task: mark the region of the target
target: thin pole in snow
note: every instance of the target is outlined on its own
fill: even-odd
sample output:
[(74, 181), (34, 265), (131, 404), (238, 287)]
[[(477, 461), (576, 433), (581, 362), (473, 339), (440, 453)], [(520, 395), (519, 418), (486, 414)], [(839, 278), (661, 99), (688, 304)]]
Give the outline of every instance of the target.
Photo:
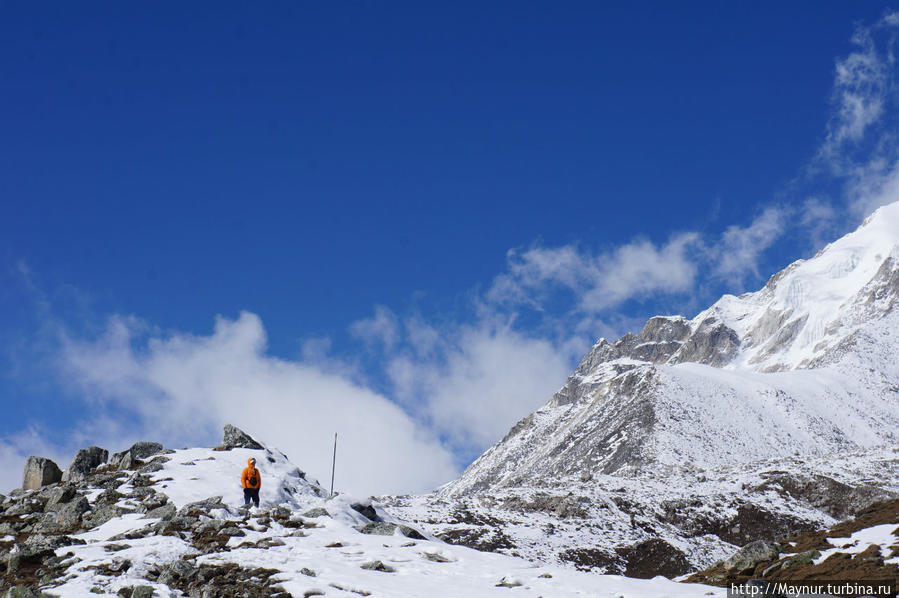
[(335, 432), (334, 441), (334, 445), (332, 461), (332, 476), (331, 481), (330, 496), (334, 496), (334, 480), (336, 464), (337, 435)]

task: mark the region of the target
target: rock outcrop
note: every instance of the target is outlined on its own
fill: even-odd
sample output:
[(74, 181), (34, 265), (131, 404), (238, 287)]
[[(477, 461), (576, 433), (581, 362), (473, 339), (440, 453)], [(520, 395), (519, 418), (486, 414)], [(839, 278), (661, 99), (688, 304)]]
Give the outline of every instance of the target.
[(113, 454), (110, 460), (110, 464), (120, 469), (129, 469), (133, 467), (149, 457), (165, 452), (163, 445), (157, 442), (138, 441), (125, 451)]
[(62, 472), (55, 462), (47, 458), (35, 456), (30, 456), (27, 460), (24, 468), (22, 488), (25, 490), (31, 490), (40, 488), (60, 481), (62, 477)]
[(76, 454), (71, 463), (62, 476), (62, 481), (77, 481), (83, 479), (97, 467), (107, 462), (109, 454), (107, 450), (96, 446), (93, 446), (79, 450)]
[(235, 448), (244, 448), (260, 450), (265, 449), (262, 445), (256, 441), (249, 435), (238, 428), (230, 424), (225, 424), (223, 432), (223, 439), (222, 444), (223, 448), (227, 450)]

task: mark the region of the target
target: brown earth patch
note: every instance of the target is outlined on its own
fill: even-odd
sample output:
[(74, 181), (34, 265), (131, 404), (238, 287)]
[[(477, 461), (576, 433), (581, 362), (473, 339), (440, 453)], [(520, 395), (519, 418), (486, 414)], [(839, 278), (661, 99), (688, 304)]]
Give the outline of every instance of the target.
[[(782, 581), (844, 580), (849, 581), (891, 580), (899, 586), (899, 565), (885, 564), (881, 549), (890, 549), (892, 555), (899, 553), (899, 527), (892, 533), (897, 538), (893, 544), (879, 547), (874, 545), (857, 554), (837, 552), (816, 565), (812, 559), (796, 565), (794, 556), (809, 551), (836, 548), (825, 540), (829, 538), (848, 537), (855, 532), (878, 525), (899, 523), (899, 498), (873, 504), (861, 511), (857, 517), (840, 523), (829, 529), (802, 533), (787, 539), (784, 544), (790, 543), (789, 553), (784, 553), (776, 560), (760, 563), (749, 575), (741, 575), (734, 571), (727, 571), (719, 564), (691, 576), (687, 581), (722, 586), (732, 583), (743, 583), (751, 579), (762, 579), (773, 582)], [(792, 559), (789, 567), (783, 566)]]

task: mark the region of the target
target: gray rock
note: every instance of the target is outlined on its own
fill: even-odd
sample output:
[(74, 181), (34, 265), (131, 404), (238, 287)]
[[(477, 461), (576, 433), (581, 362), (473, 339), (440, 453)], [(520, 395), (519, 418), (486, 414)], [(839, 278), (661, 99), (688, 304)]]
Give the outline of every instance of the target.
[(42, 512), (43, 508), (42, 502), (35, 498), (26, 498), (13, 505), (6, 510), (5, 515), (9, 517), (25, 515)]
[(157, 457), (150, 462), (145, 465), (141, 466), (138, 470), (140, 473), (145, 474), (158, 472), (164, 468), (164, 462), (168, 460), (168, 458), (162, 457)]
[(47, 458), (35, 456), (31, 456), (27, 459), (24, 471), (22, 489), (29, 490), (37, 489), (43, 486), (55, 483), (60, 481), (62, 477), (62, 472), (55, 462)]
[(77, 539), (72, 537), (56, 534), (47, 534), (33, 533), (19, 545), (19, 556), (24, 559), (39, 555), (52, 555), (56, 549), (66, 546), (70, 546), (75, 544), (82, 545), (87, 543), (83, 540)]
[(376, 571), (383, 572), (387, 572), (391, 573), (396, 571), (396, 569), (386, 564), (379, 560), (376, 560), (365, 563), (360, 567), (363, 569)]
[(223, 432), (223, 439), (222, 444), (225, 449), (239, 448), (244, 448), (262, 450), (264, 447), (247, 434), (238, 428), (230, 424), (225, 424)]
[(45, 505), (45, 510), (52, 510), (55, 506), (69, 502), (75, 497), (76, 493), (75, 487), (70, 485), (63, 485), (49, 489), (46, 493), (47, 501)]
[(331, 517), (330, 513), (325, 509), (321, 507), (316, 507), (309, 510), (302, 514), (303, 517), (308, 518), (315, 518), (324, 516)]
[(197, 571), (196, 567), (187, 561), (183, 560), (177, 560), (170, 565), (164, 568), (158, 579), (159, 583), (166, 585), (172, 586), (176, 581), (190, 579), (194, 577)]
[(89, 513), (83, 516), (83, 521), (86, 527), (90, 528), (97, 527), (117, 517), (126, 512), (126, 510), (111, 504), (107, 504), (96, 508)]
[(46, 597), (49, 595), (24, 585), (18, 585), (5, 592), (2, 596), (2, 598), (41, 598)]
[(50, 505), (35, 532), (42, 530), (53, 533), (72, 530), (80, 525), (83, 514), (90, 510), (90, 505), (87, 499), (83, 496), (79, 496), (64, 503), (57, 503)]
[(152, 598), (154, 595), (154, 589), (150, 586), (144, 585), (139, 586), (135, 586), (132, 591), (131, 598)]
[(194, 533), (201, 534), (206, 533), (217, 534), (220, 530), (226, 526), (227, 522), (223, 520), (215, 519), (211, 519), (205, 521), (199, 522), (193, 526)]
[(166, 449), (158, 442), (138, 441), (127, 450), (113, 454), (109, 461), (111, 465), (113, 465), (120, 469), (127, 469), (133, 467), (136, 463), (156, 454), (162, 453)]
[(109, 454), (107, 450), (96, 446), (93, 446), (79, 450), (76, 454), (72, 462), (63, 474), (62, 481), (78, 481), (82, 480), (96, 468), (107, 461)]
[(403, 535), (409, 538), (425, 540), (425, 536), (413, 528), (404, 525), (387, 522), (371, 522), (363, 525), (355, 526), (355, 529), (361, 533), (369, 535), (394, 535), (397, 530)]
[[(233, 526), (228, 526), (221, 529), (220, 532), (223, 535), (231, 537), (243, 537), (246, 535), (243, 531), (236, 527), (232, 525)], [(276, 539), (272, 539), (273, 543)], [(277, 545), (275, 544), (269, 544), (272, 545)], [(283, 541), (281, 544), (283, 545)]]
[(760, 563), (777, 559), (781, 551), (781, 547), (776, 543), (765, 540), (757, 540), (744, 546), (726, 560), (723, 564), (724, 569), (740, 572), (753, 570)]
[(212, 510), (217, 509), (229, 509), (222, 501), (223, 496), (215, 496), (203, 500), (190, 503), (179, 509), (177, 513), (179, 516), (188, 515), (193, 512), (200, 511), (207, 513)]
[(171, 520), (175, 515), (177, 511), (175, 505), (171, 503), (168, 503), (164, 505), (148, 511), (145, 516), (147, 518), (158, 518), (164, 521)]
[(692, 362), (702, 363), (717, 367), (723, 366), (730, 362), (738, 352), (741, 342), (735, 331), (713, 318), (707, 318), (700, 325), (695, 333), (685, 340), (679, 351), (672, 359), (675, 363)]
[(352, 509), (374, 522), (378, 522), (382, 520), (378, 515), (374, 506), (369, 501), (364, 503), (354, 503), (350, 505)]

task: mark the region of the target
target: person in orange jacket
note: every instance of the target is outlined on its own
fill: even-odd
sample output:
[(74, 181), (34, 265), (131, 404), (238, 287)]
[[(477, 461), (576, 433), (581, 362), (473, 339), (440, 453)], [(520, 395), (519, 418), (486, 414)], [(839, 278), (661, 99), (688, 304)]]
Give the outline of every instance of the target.
[(259, 493), (261, 486), (261, 476), (256, 466), (256, 458), (249, 458), (247, 467), (242, 471), (241, 478), (241, 484), (244, 491), (244, 495), (245, 505), (249, 505), (252, 499), (252, 501), (258, 509), (260, 502)]

